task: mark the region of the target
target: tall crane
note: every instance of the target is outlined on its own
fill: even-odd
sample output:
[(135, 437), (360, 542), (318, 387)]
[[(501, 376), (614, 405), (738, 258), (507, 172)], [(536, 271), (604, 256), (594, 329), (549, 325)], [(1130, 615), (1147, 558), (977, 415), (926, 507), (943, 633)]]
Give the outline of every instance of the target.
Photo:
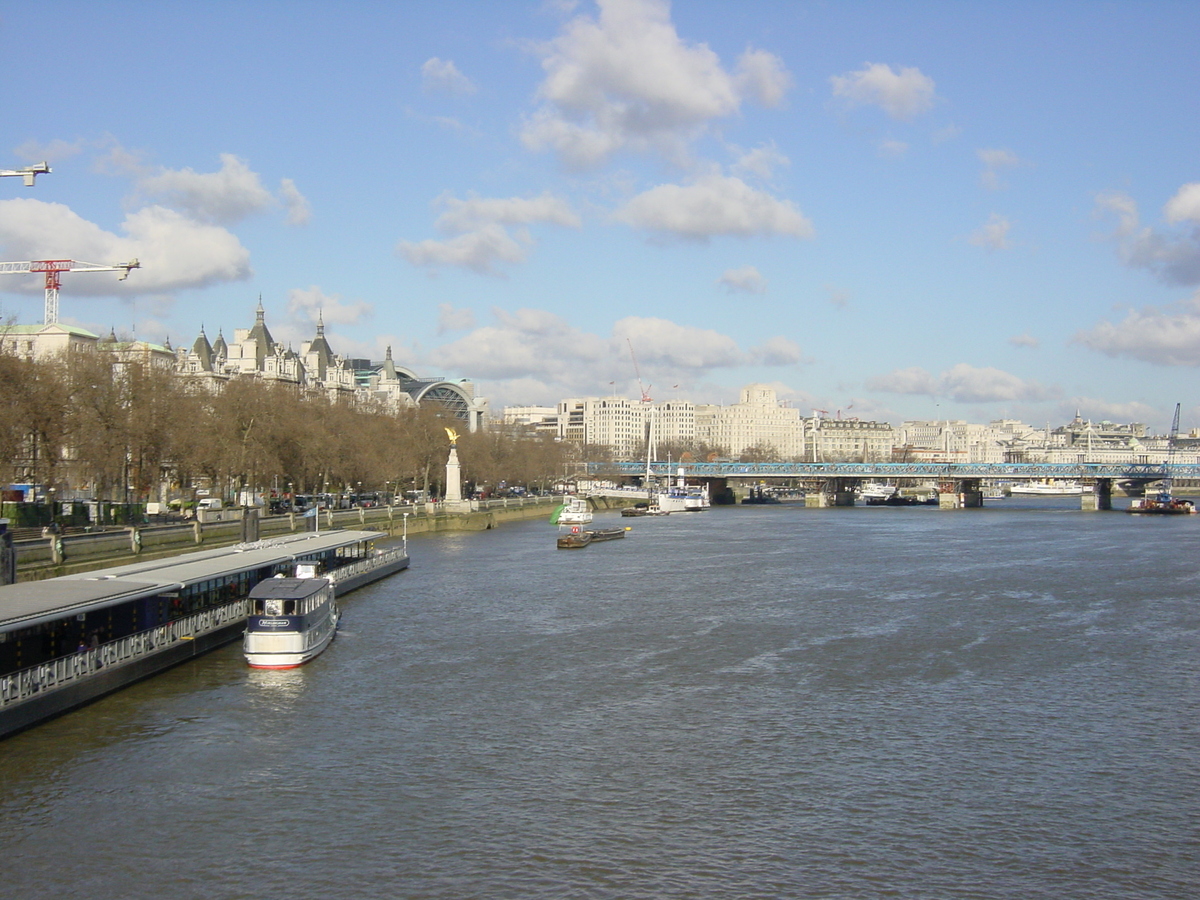
[(632, 344), (631, 339), (627, 338), (627, 342), (629, 346), (632, 360), (639, 387), (641, 394), (641, 402), (646, 403), (651, 403), (652, 399), (648, 393), (648, 388), (643, 386), (638, 366)]
[(0, 169), (0, 177), (8, 176), (17, 177), (23, 177), (25, 186), (31, 187), (35, 185), (36, 174), (49, 174), (52, 170), (45, 161), (38, 164), (13, 170), (7, 169)]
[(1173, 486), (1173, 465), (1176, 449), (1180, 418), (1180, 404), (1177, 403), (1175, 409), (1170, 432), (1168, 436), (1168, 445), (1164, 468), (1164, 477), (1162, 481), (1162, 488), (1160, 499), (1170, 500)]
[(0, 263), (0, 274), (8, 273), (12, 274), (45, 273), (45, 304), (44, 325), (57, 323), (59, 307), (59, 293), (62, 272), (108, 272), (119, 271), (123, 273), (118, 280), (123, 281), (128, 277), (130, 270), (141, 267), (137, 258), (127, 263), (111, 265), (105, 265), (69, 260), (43, 260)]

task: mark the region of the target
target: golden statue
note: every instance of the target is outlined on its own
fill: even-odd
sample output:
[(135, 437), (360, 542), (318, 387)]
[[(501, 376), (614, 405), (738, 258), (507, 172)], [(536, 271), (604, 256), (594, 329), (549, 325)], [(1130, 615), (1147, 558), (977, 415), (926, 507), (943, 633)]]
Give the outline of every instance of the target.
[(448, 427), (443, 427), (448, 436), (452, 446), (456, 445), (458, 435), (456, 430), (452, 428)]

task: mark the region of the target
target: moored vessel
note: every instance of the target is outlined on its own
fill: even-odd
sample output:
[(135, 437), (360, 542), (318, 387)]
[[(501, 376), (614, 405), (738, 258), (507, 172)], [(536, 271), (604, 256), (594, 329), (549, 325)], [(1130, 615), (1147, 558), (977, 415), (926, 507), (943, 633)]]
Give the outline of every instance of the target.
[(279, 669), (294, 668), (308, 662), (326, 649), (336, 635), (340, 614), (334, 595), (334, 586), (330, 579), (317, 576), (315, 566), (297, 566), (296, 577), (275, 576), (256, 585), (249, 595), (250, 606), (243, 646), (244, 654), (248, 664), (255, 668)]
[(593, 515), (589, 502), (584, 498), (576, 496), (569, 496), (564, 499), (563, 504), (555, 510), (551, 517), (551, 524), (568, 525), (582, 525), (592, 523)]
[(1174, 497), (1169, 494), (1161, 494), (1156, 497), (1151, 497), (1136, 499), (1132, 501), (1126, 512), (1134, 514), (1157, 515), (1184, 515), (1195, 514), (1197, 510), (1191, 501)]
[(122, 566), (44, 580), (0, 586), (0, 737), (34, 725), (244, 636), (250, 605), (249, 592), (262, 581), (281, 573), (294, 573), (298, 564), (314, 564), (331, 583), (335, 597), (408, 567), (409, 558), (405, 547), (377, 549), (374, 542), (387, 536), (374, 531), (334, 531), (291, 535), (265, 541), (136, 562)]

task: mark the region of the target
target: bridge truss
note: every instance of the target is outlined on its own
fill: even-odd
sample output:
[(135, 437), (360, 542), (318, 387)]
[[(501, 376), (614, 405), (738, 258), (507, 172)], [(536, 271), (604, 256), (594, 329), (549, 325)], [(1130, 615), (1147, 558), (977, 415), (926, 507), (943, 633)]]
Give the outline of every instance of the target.
[[(1159, 463), (944, 463), (918, 462), (886, 463), (796, 463), (693, 462), (682, 465), (686, 476), (694, 478), (862, 478), (889, 480), (906, 478), (937, 479), (991, 479), (995, 480), (1086, 479), (1101, 478), (1150, 482), (1167, 476), (1166, 466)], [(644, 475), (648, 469), (645, 462), (588, 463), (588, 474), (597, 477), (614, 474), (624, 477)], [(1200, 464), (1174, 464), (1169, 469), (1173, 478), (1200, 478)], [(658, 476), (676, 475), (681, 464), (663, 461), (652, 464), (651, 471)]]

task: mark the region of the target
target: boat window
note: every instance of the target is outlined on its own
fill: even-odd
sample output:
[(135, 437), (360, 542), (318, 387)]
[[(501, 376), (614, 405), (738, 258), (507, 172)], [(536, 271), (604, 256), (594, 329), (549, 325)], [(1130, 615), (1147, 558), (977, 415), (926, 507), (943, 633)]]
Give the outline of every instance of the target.
[(264, 601), (261, 599), (256, 599), (254, 602), (254, 607), (253, 614), (260, 615), (264, 614)]
[(288, 600), (284, 602), (284, 615), (294, 615), (296, 612), (296, 600)]
[(265, 602), (265, 614), (271, 616), (276, 616), (281, 615), (281, 604), (279, 600), (275, 599), (270, 599)]

